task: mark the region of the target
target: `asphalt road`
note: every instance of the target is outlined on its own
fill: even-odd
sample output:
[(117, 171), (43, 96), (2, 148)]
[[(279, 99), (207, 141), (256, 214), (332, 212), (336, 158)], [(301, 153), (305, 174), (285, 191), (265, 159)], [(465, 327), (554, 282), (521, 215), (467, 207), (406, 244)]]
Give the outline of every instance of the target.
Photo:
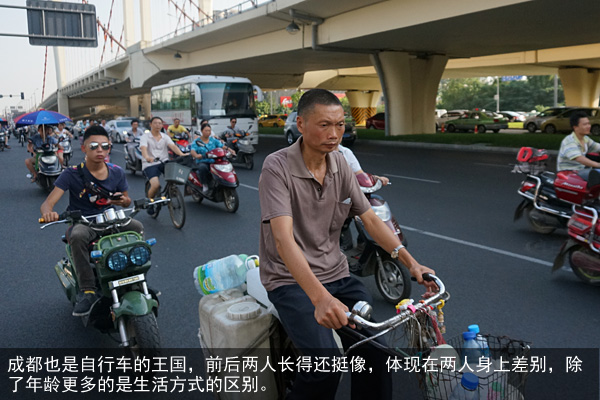
[[(358, 141), (353, 148), (365, 171), (389, 176), (393, 184), (379, 192), (389, 203), (395, 216), (405, 230), (409, 243), (408, 249), (421, 263), (434, 268), (453, 296), (444, 309), (448, 338), (459, 334), (470, 324), (478, 322), (483, 332), (531, 341), (537, 348), (598, 348), (596, 328), (600, 322), (596, 304), (600, 297), (599, 289), (580, 282), (573, 274), (562, 270), (551, 276), (550, 266), (567, 233), (563, 230), (547, 236), (534, 233), (524, 220), (513, 222), (513, 212), (520, 200), (516, 192), (522, 176), (510, 174), (512, 155), (406, 148), (375, 144), (362, 144)], [(3, 299), (0, 303), (3, 327), (0, 331), (1, 347), (114, 347), (115, 343), (107, 336), (83, 327), (79, 320), (71, 316), (71, 308), (54, 273), (54, 264), (65, 254), (61, 239), (65, 226), (54, 226), (40, 231), (37, 219), (45, 194), (25, 177), (25, 149), (13, 148), (0, 153), (1, 178), (0, 253), (5, 257), (0, 273)], [(261, 136), (253, 172), (238, 168), (240, 205), (237, 214), (227, 214), (223, 205), (205, 201), (200, 205), (186, 197), (187, 223), (181, 231), (173, 227), (166, 211), (155, 220), (142, 213), (138, 219), (145, 224), (146, 236), (158, 239), (153, 251), (153, 267), (147, 275), (149, 284), (162, 292), (158, 322), (164, 347), (198, 348), (198, 296), (192, 278), (193, 268), (210, 260), (236, 253), (256, 254), (258, 250), (259, 205), (257, 188), (261, 165), (266, 155), (286, 145), (282, 137)], [(384, 318), (395, 314), (394, 307), (381, 300), (371, 276), (363, 280), (373, 292), (376, 317)], [(143, 197), (144, 178), (128, 174), (131, 198)], [(111, 161), (124, 165), (122, 145), (115, 145)], [(418, 297), (421, 288), (413, 283), (413, 297)], [(68, 199), (65, 195), (57, 208), (63, 210)], [(76, 162), (83, 154), (76, 148)]]

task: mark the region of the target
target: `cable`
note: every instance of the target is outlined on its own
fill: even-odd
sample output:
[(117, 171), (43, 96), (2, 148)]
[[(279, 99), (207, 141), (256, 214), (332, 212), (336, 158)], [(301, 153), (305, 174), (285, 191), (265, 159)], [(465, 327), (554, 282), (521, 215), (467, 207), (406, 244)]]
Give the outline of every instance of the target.
[(45, 58), (44, 69), (43, 80), (42, 97), (40, 103), (42, 103), (44, 99), (45, 91), (46, 76), (47, 66), (48, 47), (49, 46), (46, 46), (45, 53)]

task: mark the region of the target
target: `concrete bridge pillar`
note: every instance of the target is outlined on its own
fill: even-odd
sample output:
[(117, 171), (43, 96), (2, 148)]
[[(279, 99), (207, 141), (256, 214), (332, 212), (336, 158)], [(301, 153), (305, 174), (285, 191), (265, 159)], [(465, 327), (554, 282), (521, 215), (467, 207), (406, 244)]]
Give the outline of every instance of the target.
[(559, 68), (559, 75), (564, 91), (566, 106), (598, 107), (600, 95), (600, 71), (596, 70), (589, 70), (586, 68)]
[(412, 56), (407, 53), (397, 52), (382, 52), (372, 56), (373, 61), (380, 79), (384, 94), (386, 106), (386, 136), (409, 134), (430, 133), (435, 133), (435, 110), (437, 91), (441, 77), (449, 57), (441, 55), (433, 55), (421, 57)]
[(128, 115), (132, 117), (139, 118), (139, 100), (138, 95), (134, 95), (129, 97), (129, 110)]
[(66, 94), (63, 93), (61, 89), (57, 89), (57, 108), (58, 112), (64, 115), (69, 116), (70, 114), (69, 104), (69, 100)]
[(382, 93), (378, 91), (358, 91), (353, 90), (345, 92), (350, 104), (352, 116), (355, 121), (356, 125), (364, 125), (367, 118), (373, 116), (376, 112), (377, 103)]
[(151, 108), (151, 94), (147, 93), (142, 95), (143, 96), (142, 103), (142, 112), (145, 119), (149, 119), (152, 117)]

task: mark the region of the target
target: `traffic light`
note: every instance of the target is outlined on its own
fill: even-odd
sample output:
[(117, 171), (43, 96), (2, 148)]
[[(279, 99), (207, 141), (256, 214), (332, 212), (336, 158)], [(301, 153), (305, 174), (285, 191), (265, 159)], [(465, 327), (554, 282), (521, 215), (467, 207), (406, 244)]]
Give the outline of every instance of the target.
[(24, 100), (25, 99), (24, 94), (24, 92), (21, 92), (20, 95), (21, 95), (21, 99)]

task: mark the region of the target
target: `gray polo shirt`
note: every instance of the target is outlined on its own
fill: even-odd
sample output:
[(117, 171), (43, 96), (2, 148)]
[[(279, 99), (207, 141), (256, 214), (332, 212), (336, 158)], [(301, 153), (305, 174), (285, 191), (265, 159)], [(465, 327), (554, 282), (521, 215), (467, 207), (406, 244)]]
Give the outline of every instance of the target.
[(259, 246), (261, 280), (268, 292), (280, 286), (296, 283), (278, 253), (269, 222), (274, 218), (281, 216), (291, 216), (293, 220), (293, 231), (295, 240), (306, 258), (311, 269), (320, 282), (329, 283), (350, 275), (346, 258), (340, 251), (339, 239), (343, 223), (349, 215), (361, 215), (369, 209), (370, 205), (361, 190), (354, 175), (341, 153), (333, 152), (327, 155), (327, 171), (322, 186), (313, 176), (305, 165), (301, 152), (302, 137), (294, 145), (271, 154), (264, 161), (259, 183), (259, 194), (261, 209), (260, 248)]

